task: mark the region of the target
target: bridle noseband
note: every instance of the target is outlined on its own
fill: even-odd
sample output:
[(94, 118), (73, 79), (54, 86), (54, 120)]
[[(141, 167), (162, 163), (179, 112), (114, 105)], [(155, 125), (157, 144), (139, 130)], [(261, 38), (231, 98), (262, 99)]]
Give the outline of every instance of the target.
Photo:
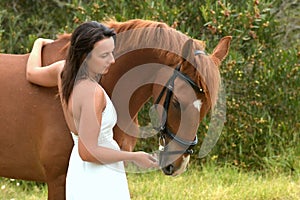
[[(186, 75), (181, 72), (180, 73), (181, 64), (178, 64), (178, 65), (175, 69), (173, 74), (167, 82), (160, 93), (154, 104), (155, 104), (156, 107), (159, 103), (165, 92), (166, 92), (166, 97), (164, 102), (163, 105), (164, 110), (160, 126), (158, 127), (153, 127), (158, 131), (159, 135), (159, 150), (161, 154), (193, 154), (193, 149), (192, 149), (198, 142), (198, 138), (196, 134), (194, 141), (190, 141), (180, 138), (173, 133), (167, 126), (167, 118), (170, 101), (173, 93), (172, 91), (174, 87), (174, 82), (177, 77), (189, 83), (189, 84), (194, 90), (199, 92), (204, 93), (204, 90), (201, 88), (192, 80)], [(165, 141), (166, 137), (168, 137), (176, 142), (180, 145), (187, 148), (186, 150), (180, 151), (166, 151), (166, 145)], [(207, 54), (205, 52), (200, 50), (196, 50), (194, 55), (205, 54)]]

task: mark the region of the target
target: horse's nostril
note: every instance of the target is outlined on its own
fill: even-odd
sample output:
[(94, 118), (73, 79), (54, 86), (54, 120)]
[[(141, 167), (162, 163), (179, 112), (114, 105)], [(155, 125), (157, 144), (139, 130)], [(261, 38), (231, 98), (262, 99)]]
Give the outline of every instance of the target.
[(167, 175), (172, 175), (174, 173), (173, 168), (174, 170), (174, 166), (171, 164), (163, 168), (163, 172)]

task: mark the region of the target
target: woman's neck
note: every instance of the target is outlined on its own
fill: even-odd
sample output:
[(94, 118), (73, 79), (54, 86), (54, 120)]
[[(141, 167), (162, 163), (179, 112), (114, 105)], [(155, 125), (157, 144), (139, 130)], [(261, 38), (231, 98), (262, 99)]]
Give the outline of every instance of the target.
[(99, 81), (100, 81), (102, 76), (100, 75), (102, 74), (96, 74), (94, 75), (89, 75), (88, 78), (89, 79), (95, 82), (99, 83)]

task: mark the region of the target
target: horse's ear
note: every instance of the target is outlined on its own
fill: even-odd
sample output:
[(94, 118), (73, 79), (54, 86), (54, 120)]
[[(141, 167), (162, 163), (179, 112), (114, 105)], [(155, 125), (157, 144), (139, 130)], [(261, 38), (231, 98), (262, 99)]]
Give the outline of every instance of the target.
[(225, 36), (227, 37), (223, 37), (213, 51), (212, 55), (212, 59), (218, 67), (225, 58), (228, 54), (230, 46), (230, 44), (232, 37), (230, 36)]
[(193, 45), (193, 41), (192, 39), (188, 39), (183, 46), (182, 51), (182, 58), (185, 58), (183, 59), (188, 60), (188, 57), (191, 56), (192, 49)]

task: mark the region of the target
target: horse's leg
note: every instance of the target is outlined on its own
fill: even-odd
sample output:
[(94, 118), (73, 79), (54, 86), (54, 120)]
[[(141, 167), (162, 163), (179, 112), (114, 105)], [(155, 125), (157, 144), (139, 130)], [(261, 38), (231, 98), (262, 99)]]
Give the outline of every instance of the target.
[[(48, 186), (48, 200), (65, 200), (65, 187), (67, 170), (69, 161), (69, 157), (73, 146), (73, 141), (64, 121), (63, 115), (60, 115), (47, 120), (48, 124), (44, 132), (45, 135), (42, 139), (42, 143), (41, 150), (40, 154), (45, 173), (47, 186)], [(47, 115), (51, 116), (50, 110)]]
[[(69, 140), (69, 142), (66, 138), (64, 143), (60, 142), (57, 142), (56, 145), (51, 148), (48, 147), (48, 151), (52, 152), (48, 154), (47, 159), (43, 161), (46, 177), (46, 181), (48, 188), (48, 200), (65, 200), (65, 189), (66, 177), (69, 159), (70, 152), (73, 144), (72, 143), (72, 139)], [(63, 133), (60, 134), (65, 136), (67, 138), (69, 137)]]
[[(69, 150), (64, 148), (61, 144), (57, 144), (55, 147), (58, 151), (52, 153), (54, 154), (48, 155), (48, 159), (43, 162), (46, 176), (46, 181), (48, 188), (48, 200), (65, 200), (65, 191), (66, 175), (68, 166), (69, 156)], [(66, 142), (65, 146), (69, 146), (67, 142)], [(59, 152), (59, 149), (63, 150)]]
[(66, 176), (64, 175), (62, 175), (52, 180), (50, 180), (47, 182), (48, 190), (48, 200), (65, 200), (65, 180)]

